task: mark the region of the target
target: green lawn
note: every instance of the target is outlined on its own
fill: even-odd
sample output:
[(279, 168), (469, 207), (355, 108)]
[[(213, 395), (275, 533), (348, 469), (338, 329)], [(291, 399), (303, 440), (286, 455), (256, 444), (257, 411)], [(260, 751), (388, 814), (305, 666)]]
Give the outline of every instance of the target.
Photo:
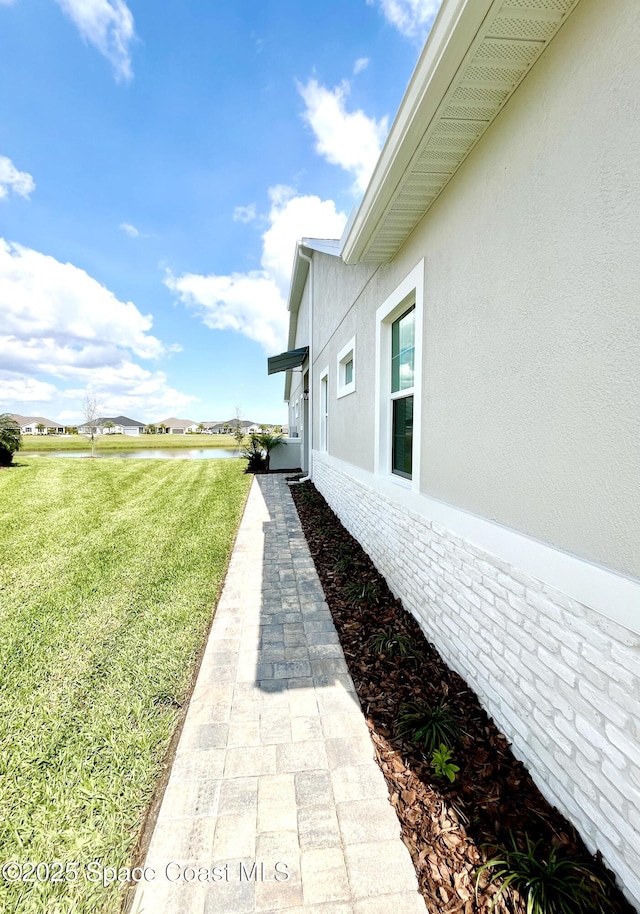
[[(95, 445), (97, 451), (114, 450), (124, 450), (160, 448), (209, 448), (214, 447), (237, 448), (237, 443), (232, 435), (190, 434), (180, 435), (165, 434), (130, 436), (121, 434), (105, 435), (96, 436)], [(26, 452), (41, 451), (90, 450), (91, 444), (89, 439), (81, 435), (58, 436), (54, 435), (23, 435), (21, 449)]]
[[(53, 861), (126, 865), (189, 682), (193, 662), (209, 624), (249, 486), (243, 460), (112, 461), (22, 458), (19, 466), (0, 471), (0, 801), (0, 862)], [(81, 876), (75, 883), (10, 885), (0, 879), (0, 910), (22, 914), (94, 914), (119, 911), (118, 887), (106, 890)]]

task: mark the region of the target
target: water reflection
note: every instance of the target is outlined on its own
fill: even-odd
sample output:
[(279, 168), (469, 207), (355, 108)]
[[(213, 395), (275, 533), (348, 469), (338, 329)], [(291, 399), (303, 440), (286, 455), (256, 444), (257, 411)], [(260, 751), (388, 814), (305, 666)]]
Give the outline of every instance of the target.
[[(114, 451), (96, 451), (93, 456), (98, 458), (151, 459), (214, 459), (238, 457), (239, 451), (225, 448), (158, 448), (149, 449)], [(91, 457), (91, 451), (66, 451), (50, 451), (34, 452), (20, 451), (18, 457), (33, 457), (38, 456), (82, 458)]]

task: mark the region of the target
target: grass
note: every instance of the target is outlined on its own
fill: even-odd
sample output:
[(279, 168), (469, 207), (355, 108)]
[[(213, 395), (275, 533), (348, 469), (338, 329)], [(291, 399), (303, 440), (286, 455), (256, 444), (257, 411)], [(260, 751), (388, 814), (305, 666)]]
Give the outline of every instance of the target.
[[(131, 436), (121, 434), (105, 435), (95, 437), (95, 451), (106, 451), (169, 448), (222, 448), (237, 449), (237, 443), (232, 435), (189, 434), (181, 435), (164, 434)], [(54, 435), (23, 435), (21, 449), (26, 452), (67, 451), (91, 450), (91, 441), (83, 435), (58, 436)], [(15, 459), (19, 459), (19, 451)]]
[[(211, 617), (249, 485), (242, 461), (85, 461), (24, 459), (19, 457), (19, 466), (0, 471), (0, 501), (3, 507), (0, 547), (0, 843), (3, 861), (99, 861), (101, 865), (126, 866), (176, 721), (177, 709), (187, 692), (193, 664)], [(30, 914), (95, 914), (119, 911), (120, 893), (80, 878), (75, 883), (10, 884), (0, 881), (0, 910)]]

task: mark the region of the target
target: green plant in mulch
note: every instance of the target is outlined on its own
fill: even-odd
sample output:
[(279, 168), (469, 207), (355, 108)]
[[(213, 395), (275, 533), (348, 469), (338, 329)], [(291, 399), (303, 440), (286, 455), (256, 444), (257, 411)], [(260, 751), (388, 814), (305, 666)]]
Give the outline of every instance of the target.
[(377, 583), (371, 582), (352, 581), (345, 585), (344, 590), (344, 595), (348, 603), (356, 606), (362, 603), (376, 603), (380, 597), (380, 588)]
[(442, 743), (447, 747), (458, 742), (461, 735), (460, 729), (454, 714), (447, 700), (442, 698), (437, 704), (433, 705), (417, 702), (406, 703), (401, 706), (398, 721), (398, 735), (421, 747), (428, 753), (434, 753)]
[(407, 658), (410, 657), (418, 657), (421, 652), (421, 648), (416, 639), (410, 636), (402, 634), (394, 630), (392, 626), (375, 633), (369, 640), (369, 645), (373, 651), (379, 654), (383, 654), (390, 658), (395, 657)]
[(343, 574), (351, 572), (355, 569), (357, 563), (353, 556), (349, 554), (346, 554), (339, 557), (334, 564), (334, 570), (338, 573)]
[(529, 836), (525, 836), (525, 848), (521, 848), (512, 832), (511, 837), (511, 846), (497, 848), (496, 853), (478, 869), (476, 881), (476, 897), (480, 878), (488, 870), (492, 870), (491, 883), (500, 880), (501, 884), (492, 902), (492, 909), (504, 892), (511, 888), (517, 891), (525, 900), (527, 914), (606, 914), (614, 909), (605, 881), (596, 874), (592, 866), (564, 847), (550, 847), (542, 840), (533, 843)]
[(440, 744), (439, 748), (434, 750), (430, 766), (434, 768), (436, 776), (441, 777), (447, 777), (452, 784), (455, 780), (456, 776), (460, 769), (453, 761), (453, 753), (451, 749), (444, 744)]
[(307, 505), (319, 504), (319, 497), (315, 487), (304, 483), (297, 488), (296, 494), (297, 498), (302, 504)]

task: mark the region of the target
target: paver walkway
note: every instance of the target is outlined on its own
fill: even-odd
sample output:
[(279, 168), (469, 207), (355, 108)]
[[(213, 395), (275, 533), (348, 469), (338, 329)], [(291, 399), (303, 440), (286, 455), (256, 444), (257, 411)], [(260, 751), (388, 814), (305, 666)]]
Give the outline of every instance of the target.
[(339, 642), (285, 479), (278, 474), (254, 479), (147, 858), (146, 878), (140, 881), (133, 906), (135, 914), (250, 914), (283, 911), (299, 914), (426, 914), (410, 856), (400, 838), (400, 831), (354, 690)]

